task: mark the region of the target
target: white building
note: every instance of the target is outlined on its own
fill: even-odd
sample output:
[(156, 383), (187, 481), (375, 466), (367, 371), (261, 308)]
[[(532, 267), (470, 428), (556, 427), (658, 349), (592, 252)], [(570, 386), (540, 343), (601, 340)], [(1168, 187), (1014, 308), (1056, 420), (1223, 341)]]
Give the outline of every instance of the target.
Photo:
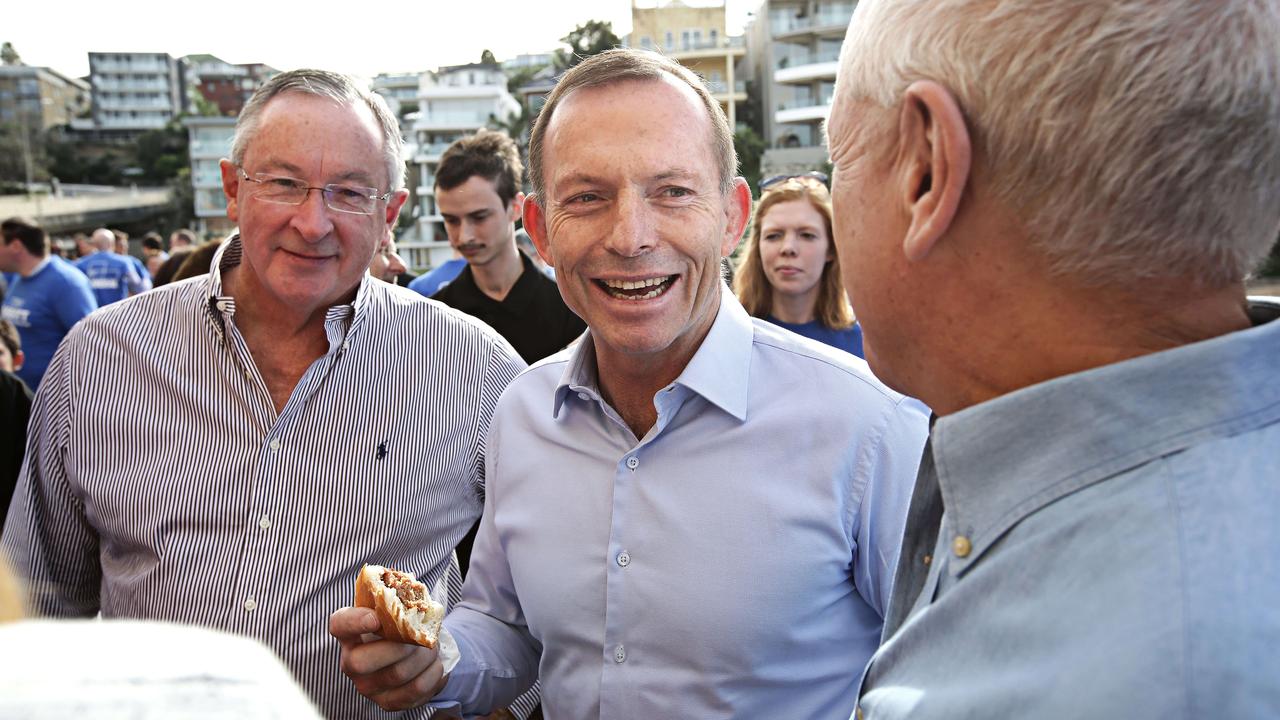
[(504, 121), (519, 113), (519, 102), (507, 91), (507, 79), (500, 66), (492, 64), (470, 64), (442, 68), (434, 73), (422, 74), (418, 91), (418, 112), (413, 122), (415, 153), (412, 160), (418, 171), (417, 204), (412, 208), (404, 208), (416, 218), (415, 228), (400, 237), (399, 252), (412, 269), (420, 270), (438, 265), (449, 258), (452, 253), (434, 197), (435, 168), (448, 145), (464, 136), (489, 125), (491, 121)]
[(764, 0), (747, 31), (750, 61), (755, 67), (755, 76), (760, 78), (765, 118), (765, 139), (767, 147), (762, 163), (762, 175), (805, 171), (820, 168), (829, 160), (820, 125), (828, 114), (832, 99), (840, 48), (856, 4), (849, 0)]
[(189, 135), (189, 151), (191, 163), (191, 179), (194, 197), (195, 230), (200, 238), (228, 235), (234, 228), (234, 224), (226, 217), (226, 199), (222, 189), (219, 161), (230, 156), (236, 118), (188, 116), (184, 119)]
[(89, 52), (92, 115), (95, 128), (100, 131), (129, 135), (162, 128), (169, 122), (181, 114), (184, 106), (179, 63), (166, 53), (117, 53)]
[[(385, 99), (394, 114), (403, 121), (405, 114), (417, 111), (419, 90), (423, 73), (382, 73), (375, 77), (371, 84), (371, 90)], [(401, 128), (410, 132), (412, 128)]]

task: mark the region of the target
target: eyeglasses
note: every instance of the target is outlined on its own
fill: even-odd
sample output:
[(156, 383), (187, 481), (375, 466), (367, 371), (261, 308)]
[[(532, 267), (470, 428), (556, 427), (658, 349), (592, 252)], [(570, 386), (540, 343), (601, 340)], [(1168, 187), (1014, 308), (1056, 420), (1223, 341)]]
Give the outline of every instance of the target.
[(782, 183), (789, 180), (811, 181), (819, 183), (827, 188), (829, 182), (829, 178), (826, 174), (816, 171), (811, 171), (803, 174), (789, 174), (777, 175), (761, 180), (758, 184), (759, 190), (763, 192), (771, 187)]
[(370, 215), (374, 213), (378, 201), (387, 201), (393, 193), (379, 194), (377, 188), (336, 184), (331, 183), (321, 187), (309, 186), (303, 181), (295, 178), (264, 173), (249, 174), (242, 168), (238, 168), (241, 178), (254, 184), (250, 196), (265, 202), (298, 206), (305, 201), (311, 190), (320, 190), (325, 206), (336, 212), (364, 215)]

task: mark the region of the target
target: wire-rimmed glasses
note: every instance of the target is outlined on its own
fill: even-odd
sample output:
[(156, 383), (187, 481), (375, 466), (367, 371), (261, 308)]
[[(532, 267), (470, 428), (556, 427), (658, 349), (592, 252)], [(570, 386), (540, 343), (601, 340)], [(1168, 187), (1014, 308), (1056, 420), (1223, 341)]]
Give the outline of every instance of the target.
[(336, 212), (363, 215), (373, 215), (378, 201), (387, 201), (394, 193), (379, 194), (377, 188), (332, 183), (321, 186), (310, 186), (300, 179), (266, 173), (250, 174), (241, 166), (238, 171), (243, 179), (253, 184), (250, 195), (265, 202), (289, 205), (300, 205), (305, 201), (311, 190), (320, 190), (326, 207)]

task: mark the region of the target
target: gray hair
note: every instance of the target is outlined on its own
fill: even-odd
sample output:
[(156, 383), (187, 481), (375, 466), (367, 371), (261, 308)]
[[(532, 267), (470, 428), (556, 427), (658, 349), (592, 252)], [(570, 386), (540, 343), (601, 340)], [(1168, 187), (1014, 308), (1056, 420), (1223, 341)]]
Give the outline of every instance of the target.
[(231, 159), (234, 164), (241, 165), (246, 150), (256, 131), (263, 108), (276, 96), (289, 92), (303, 93), (331, 99), (340, 104), (356, 104), (363, 102), (372, 112), (382, 132), (391, 192), (403, 188), (405, 181), (405, 161), (403, 155), (403, 143), (397, 121), (382, 97), (360, 86), (347, 76), (322, 70), (300, 69), (279, 74), (264, 83), (245, 104), (238, 119), (232, 144)]
[(992, 194), (1021, 214), (1054, 272), (1100, 285), (1121, 285), (1135, 280), (1186, 277), (1210, 289), (1239, 282), (1258, 264), (1280, 231), (1280, 3), (1272, 0), (910, 0), (863, 0), (857, 7), (842, 50), (837, 91), (842, 99), (896, 109), (910, 83), (928, 78), (947, 86), (962, 108), (973, 139), (975, 161), (989, 178)]
[(543, 156), (546, 131), (556, 107), (572, 92), (580, 88), (603, 86), (629, 80), (658, 80), (670, 76), (688, 85), (698, 95), (711, 121), (712, 151), (718, 167), (721, 192), (728, 192), (737, 173), (738, 161), (733, 141), (733, 133), (723, 109), (710, 93), (703, 82), (693, 72), (669, 58), (654, 52), (628, 48), (615, 48), (588, 58), (565, 73), (548, 97), (538, 115), (531, 134), (528, 152), (530, 181), (538, 203), (543, 206), (544, 187)]

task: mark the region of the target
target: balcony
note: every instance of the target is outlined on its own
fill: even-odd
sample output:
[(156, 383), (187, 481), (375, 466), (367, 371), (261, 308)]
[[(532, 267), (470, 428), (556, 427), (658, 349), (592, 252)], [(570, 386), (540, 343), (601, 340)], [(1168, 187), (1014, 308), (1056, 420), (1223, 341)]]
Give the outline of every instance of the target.
[(432, 111), (421, 113), (415, 122), (414, 129), (420, 130), (476, 129), (486, 126), (494, 114), (493, 112), (473, 111)]
[(99, 78), (93, 78), (93, 88), (100, 92), (154, 92), (169, 93), (169, 84), (162, 80), (131, 79), (125, 80), (106, 80)]
[(676, 60), (683, 60), (710, 57), (727, 56), (739, 57), (745, 54), (745, 44), (742, 36), (724, 38), (717, 41), (706, 40), (695, 42), (680, 42), (669, 48), (664, 49), (666, 54)]
[(818, 101), (812, 98), (798, 99), (779, 104), (778, 109), (774, 116), (775, 123), (804, 123), (819, 122), (825, 120), (832, 101), (832, 95), (826, 95)]
[(231, 148), (232, 138), (228, 135), (226, 138), (218, 139), (199, 139), (191, 140), (189, 144), (189, 153), (192, 158), (202, 157), (203, 158), (219, 158), (228, 156)]
[(417, 153), (412, 160), (416, 164), (428, 164), (438, 162), (441, 156), (451, 143), (434, 143), (419, 145)]
[(165, 62), (156, 60), (132, 61), (104, 60), (99, 58), (91, 58), (91, 75), (108, 74), (161, 74), (168, 75), (170, 66)]
[(746, 80), (739, 80), (734, 83), (732, 90), (726, 82), (707, 81), (706, 85), (708, 90), (716, 100), (723, 102), (739, 102), (747, 100)]
[(100, 117), (96, 125), (99, 129), (116, 130), (161, 129), (165, 127), (168, 121), (168, 116), (150, 115), (130, 118)]
[(818, 12), (813, 15), (802, 17), (789, 16), (773, 18), (770, 27), (775, 40), (792, 39), (813, 34), (829, 34), (842, 33), (847, 29), (855, 7), (854, 3), (846, 5), (831, 5), (820, 8)]

